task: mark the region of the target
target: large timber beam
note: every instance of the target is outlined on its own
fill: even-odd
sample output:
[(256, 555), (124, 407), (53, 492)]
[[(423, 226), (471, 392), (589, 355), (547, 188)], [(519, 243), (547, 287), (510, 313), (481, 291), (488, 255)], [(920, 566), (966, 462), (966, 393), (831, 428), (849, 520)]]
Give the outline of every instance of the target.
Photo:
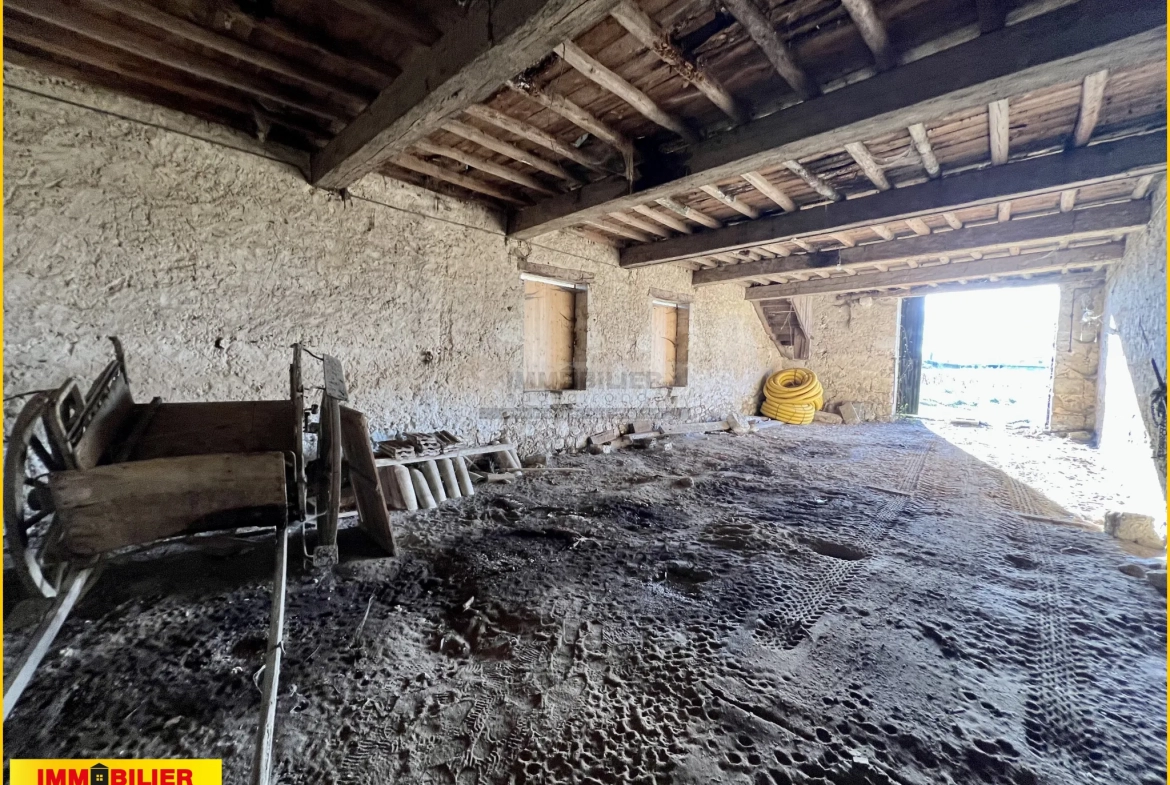
[(1075, 241), (1144, 229), (1150, 219), (1151, 207), (1147, 200), (1136, 200), (1012, 221), (1004, 224), (996, 223), (842, 249), (838, 252), (803, 255), (756, 261), (697, 271), (692, 276), (693, 285), (700, 286), (772, 275), (784, 275), (830, 266), (846, 269), (887, 262), (962, 254), (974, 251), (983, 253), (1023, 245), (1048, 241)]
[[(1081, 285), (1092, 286), (1105, 280), (1103, 273), (1096, 271), (1074, 273), (1053, 272), (1006, 278), (995, 276), (976, 282), (965, 281), (940, 284), (931, 284), (866, 293), (873, 299), (915, 297), (933, 294), (996, 290), (1056, 284), (1061, 285)], [(838, 296), (844, 300), (859, 296), (855, 293)]]
[(467, 15), (428, 50), (416, 58), (405, 71), (323, 149), (312, 157), (311, 182), (322, 188), (340, 189), (350, 184), (396, 156), (471, 105), (488, 99), (502, 84), (541, 59), (562, 42), (579, 35), (608, 14), (616, 0), (501, 0), (491, 3), (470, 5)]
[(822, 234), (873, 224), (890, 222), (1031, 195), (1074, 188), (1114, 179), (1164, 171), (1166, 164), (1166, 135), (1164, 131), (963, 173), (854, 199), (807, 208), (800, 211), (747, 221), (717, 230), (625, 249), (620, 262), (623, 267), (637, 267), (732, 251), (801, 236)]
[(873, 138), (1012, 95), (1076, 81), (1103, 69), (1118, 69), (1165, 58), (1166, 9), (1159, 2), (1118, 3), (1113, 0), (1082, 1), (1013, 25), (775, 113), (688, 147), (675, 159), (684, 176), (615, 197), (614, 182), (608, 179), (589, 185), (569, 197), (555, 197), (519, 211), (510, 220), (509, 233), (523, 240), (570, 226), (591, 217), (695, 190), (701, 185), (733, 179), (746, 172), (843, 148), (845, 143)]
[(861, 273), (850, 276), (838, 276), (791, 283), (752, 287), (745, 290), (745, 299), (751, 301), (778, 299), (809, 295), (836, 294), (949, 282), (1062, 270), (1068, 268), (1080, 268), (1108, 264), (1119, 261), (1124, 254), (1125, 242), (1115, 242), (1097, 245), (1047, 252), (885, 272)]

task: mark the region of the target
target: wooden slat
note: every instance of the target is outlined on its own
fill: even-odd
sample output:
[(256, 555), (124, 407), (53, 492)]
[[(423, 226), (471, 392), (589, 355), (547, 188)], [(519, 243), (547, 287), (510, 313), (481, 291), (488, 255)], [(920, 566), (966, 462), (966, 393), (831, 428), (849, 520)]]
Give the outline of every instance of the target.
[(985, 35), (772, 114), (683, 150), (675, 157), (680, 177), (631, 190), (623, 178), (606, 179), (515, 213), (509, 220), (509, 234), (522, 240), (577, 223), (591, 212), (596, 215), (696, 189), (702, 184), (730, 180), (747, 171), (765, 170), (786, 160), (798, 160), (842, 148), (846, 142), (881, 136), (1002, 98), (1064, 84), (1106, 67), (1116, 70), (1165, 58), (1165, 10), (1153, 2), (1131, 7), (1107, 0), (1084, 0)]
[(413, 145), (415, 149), (425, 154), (445, 157), (500, 178), (541, 193), (550, 195), (556, 193), (551, 188), (532, 177), (503, 165), (471, 154), (457, 148), (433, 143), (427, 140), (421, 140)]
[(672, 236), (670, 232), (658, 225), (638, 218), (630, 215), (615, 211), (609, 215), (611, 218), (645, 232), (650, 235), (661, 237), (668, 237)]
[(785, 167), (805, 181), (807, 185), (823, 197), (831, 201), (841, 201), (844, 197), (827, 182), (795, 160), (789, 160), (784, 162)]
[(657, 210), (645, 205), (635, 205), (633, 210), (661, 224), (684, 234), (692, 234), (694, 229), (683, 221), (667, 213)]
[(462, 174), (420, 159), (416, 157), (404, 154), (395, 157), (391, 162), (396, 166), (455, 185), (468, 190), (505, 202), (521, 205), (526, 204), (523, 200), (498, 188), (492, 184), (470, 176)]
[(916, 150), (929, 177), (934, 178), (940, 176), (941, 172), (940, 166), (934, 153), (925, 125), (921, 123), (915, 123), (907, 127)]
[(340, 436), (344, 457), (349, 467), (349, 476), (359, 514), (359, 524), (390, 556), (398, 555), (393, 530), (387, 509), (386, 497), (375, 463), (367, 419), (363, 413), (342, 405), (340, 409)]
[(780, 38), (771, 22), (759, 9), (753, 0), (724, 0), (723, 5), (735, 18), (765, 55), (776, 71), (802, 98), (808, 99), (819, 94), (820, 89), (807, 73), (799, 66), (789, 48)]
[(1104, 93), (1109, 77), (1109, 70), (1101, 70), (1085, 77), (1082, 83), (1082, 91), (1078, 117), (1073, 134), (1073, 146), (1080, 147), (1088, 144), (1097, 125), (1104, 98)]
[(512, 0), (508, 2), (470, 4), (465, 15), (428, 50), (415, 57), (401, 75), (323, 149), (312, 157), (311, 180), (318, 187), (341, 189), (390, 160), (471, 105), (484, 101), (505, 82), (543, 57), (561, 41), (579, 35), (607, 14), (615, 0)]
[(674, 73), (693, 86), (736, 123), (743, 123), (749, 119), (747, 114), (722, 84), (703, 68), (695, 63), (673, 44), (669, 36), (650, 16), (631, 0), (623, 0), (610, 14), (636, 39), (668, 65)]
[(1010, 221), (1012, 216), (1012, 202), (1009, 200), (998, 203), (997, 207), (997, 220), (1001, 223), (1005, 223)]
[(715, 186), (705, 185), (700, 187), (702, 191), (718, 201), (749, 218), (754, 219), (759, 217), (759, 213), (755, 208), (724, 192)]
[(846, 150), (877, 189), (883, 191), (890, 190), (891, 186), (882, 168), (873, 157), (863, 142), (852, 142), (845, 145)]
[(688, 219), (707, 227), (711, 229), (716, 229), (724, 226), (719, 220), (695, 208), (683, 205), (672, 199), (665, 197), (656, 200), (659, 204), (676, 213)]
[(1146, 197), (1154, 179), (1154, 175), (1145, 175), (1139, 178), (1131, 194), (1131, 199), (1142, 199)]
[(908, 218), (905, 222), (910, 229), (918, 236), (923, 236), (931, 234), (931, 229), (922, 218)]
[(544, 159), (511, 143), (498, 139), (468, 124), (452, 120), (442, 126), (444, 130), (480, 145), (492, 151), (506, 156), (565, 181), (578, 184), (582, 182), (559, 165)]
[(129, 29), (75, 7), (69, 7), (47, 0), (13, 0), (5, 5), (25, 14), (110, 46), (227, 87), (301, 111), (313, 116), (331, 120), (341, 117), (340, 112), (300, 98), (288, 90), (261, 78), (209, 59), (143, 36)]
[(1010, 108), (1008, 98), (990, 102), (988, 106), (988, 120), (992, 165), (1000, 165), (1007, 163), (1010, 153)]
[(640, 231), (631, 227), (620, 224), (615, 224), (608, 221), (598, 220), (592, 220), (587, 222), (591, 226), (614, 235), (639, 242), (649, 242), (655, 238), (651, 235)]
[(878, 15), (870, 0), (840, 0), (852, 19), (863, 39), (873, 55), (878, 71), (888, 70), (896, 65), (896, 59), (891, 48), (885, 25)]
[(565, 159), (571, 160), (583, 166), (605, 172), (603, 167), (576, 148), (565, 143), (543, 130), (488, 106), (476, 104), (465, 108), (466, 114), (489, 123), (508, 132), (548, 149)]
[(557, 114), (613, 147), (625, 156), (633, 156), (633, 143), (623, 134), (564, 96), (546, 91), (529, 82), (518, 80), (510, 80), (506, 85), (513, 91), (530, 99), (545, 108)]
[(1119, 261), (1124, 255), (1124, 241), (1056, 251), (886, 272), (860, 273), (856, 275), (825, 278), (793, 283), (748, 288), (745, 292), (745, 300), (763, 300), (787, 298), (795, 296), (833, 294), (932, 283), (942, 283), (960, 280), (1058, 270), (1068, 267), (1087, 267)]
[(663, 110), (648, 96), (629, 82), (594, 58), (571, 41), (567, 40), (556, 49), (557, 54), (567, 63), (591, 81), (620, 98), (649, 120), (677, 134), (689, 142), (697, 141), (698, 137), (686, 124), (682, 119)]
[(673, 238), (645, 247), (633, 247), (622, 251), (621, 265), (630, 267), (667, 262), (770, 243), (776, 241), (948, 211), (962, 207), (998, 203), (1013, 197), (1063, 190), (1121, 178), (1153, 174), (1165, 170), (1165, 132), (1159, 132), (1018, 161), (1002, 166), (966, 172), (865, 197), (768, 217), (686, 237)]
[(222, 35), (167, 13), (139, 0), (95, 0), (99, 5), (178, 37), (230, 56), (240, 61), (280, 75), (306, 86), (323, 90), (344, 101), (348, 108), (355, 113), (368, 104), (368, 99), (349, 91), (339, 80), (324, 80), (320, 78), (320, 70), (283, 59), (261, 49), (249, 46), (229, 36)]
[(792, 198), (777, 186), (769, 181), (760, 172), (749, 172), (740, 176), (786, 212), (794, 212), (800, 208)]

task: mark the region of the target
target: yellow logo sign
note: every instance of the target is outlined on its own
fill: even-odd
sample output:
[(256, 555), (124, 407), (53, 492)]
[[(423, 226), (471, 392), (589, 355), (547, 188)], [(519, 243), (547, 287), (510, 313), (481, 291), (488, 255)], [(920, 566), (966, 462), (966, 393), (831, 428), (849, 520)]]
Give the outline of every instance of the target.
[(10, 763), (10, 785), (222, 785), (222, 761), (209, 759), (163, 760), (128, 759), (124, 760), (70, 759), (12, 759)]

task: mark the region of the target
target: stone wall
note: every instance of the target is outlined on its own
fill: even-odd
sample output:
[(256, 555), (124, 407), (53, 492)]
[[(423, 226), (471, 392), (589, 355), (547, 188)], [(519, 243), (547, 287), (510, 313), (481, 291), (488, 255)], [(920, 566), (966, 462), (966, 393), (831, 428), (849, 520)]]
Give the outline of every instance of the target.
[[(185, 116), (10, 66), (5, 67), (5, 395), (57, 385), (68, 375), (91, 380), (111, 355), (105, 335), (123, 338), (136, 399), (197, 400), (286, 397), (289, 348), (297, 340), (343, 360), (353, 400), (378, 431), (450, 429), (469, 441), (517, 440), (525, 451), (577, 445), (589, 434), (640, 415), (657, 419), (708, 419), (753, 410), (763, 378), (781, 360), (750, 305), (734, 285), (691, 290), (688, 271), (674, 265), (622, 271), (613, 249), (567, 233), (518, 244), (504, 238), (500, 214), (375, 175), (358, 182), (346, 199), (309, 187), (290, 155)], [(589, 389), (558, 394), (522, 391), (523, 293), (518, 267), (522, 261), (591, 273), (588, 349)], [(692, 295), (688, 386), (669, 390), (649, 389), (651, 289)], [(319, 365), (308, 363), (309, 384), (319, 384)], [(6, 419), (19, 410), (17, 401), (6, 404)]]
[(1072, 432), (1091, 432), (1096, 428), (1098, 371), (1100, 343), (1100, 333), (1105, 291), (1103, 283), (1081, 283), (1060, 285), (1060, 300), (1054, 349), (1053, 384), (1049, 415), (1049, 430), (1064, 434)]
[(1114, 481), (1134, 499), (1135, 511), (1155, 515), (1164, 521), (1166, 470), (1164, 450), (1154, 449), (1159, 437), (1151, 416), (1150, 397), (1158, 384), (1150, 360), (1156, 361), (1164, 376), (1166, 372), (1166, 187), (1164, 178), (1152, 195), (1153, 207), (1150, 225), (1143, 233), (1129, 236), (1123, 261), (1109, 268), (1104, 305), (1101, 371), (1099, 376), (1097, 424), (1100, 448), (1115, 474)]

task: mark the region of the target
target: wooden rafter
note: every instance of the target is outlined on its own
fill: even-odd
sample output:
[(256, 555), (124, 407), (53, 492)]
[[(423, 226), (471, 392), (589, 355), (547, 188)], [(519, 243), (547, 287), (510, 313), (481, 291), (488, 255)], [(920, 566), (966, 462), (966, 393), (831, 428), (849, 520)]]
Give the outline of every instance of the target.
[(926, 127), (923, 123), (916, 123), (908, 126), (908, 131), (917, 152), (929, 177), (933, 178), (940, 177), (941, 169), (933, 150)]
[(671, 233), (657, 224), (647, 221), (642, 220), (634, 216), (615, 211), (609, 214), (611, 218), (640, 230), (650, 235), (661, 237), (670, 237)]
[(881, 191), (890, 190), (891, 185), (882, 168), (862, 142), (853, 142), (845, 144), (845, 149), (858, 165), (866, 176), (877, 189)]
[(800, 208), (791, 197), (780, 188), (768, 180), (760, 172), (748, 172), (740, 176), (786, 212), (794, 212)]
[(880, 224), (972, 206), (1001, 203), (1014, 197), (1050, 192), (1164, 171), (1166, 164), (1166, 134), (1159, 132), (1089, 146), (954, 175), (864, 197), (768, 217), (686, 237), (674, 238), (650, 245), (623, 250), (621, 264), (630, 267), (661, 263), (855, 227)]
[(1142, 199), (1146, 197), (1154, 180), (1154, 175), (1145, 175), (1139, 178), (1131, 194), (1131, 199)]
[(654, 209), (645, 205), (636, 205), (632, 209), (636, 212), (680, 233), (687, 234), (693, 234), (693, 228), (682, 220), (669, 213)]
[(991, 156), (992, 165), (1001, 165), (1007, 163), (1010, 156), (1010, 108), (1008, 98), (991, 102), (988, 106), (988, 120)]
[(803, 180), (811, 188), (824, 198), (830, 201), (840, 201), (845, 198), (826, 181), (795, 160), (784, 161), (784, 166)]
[(488, 182), (454, 171), (407, 154), (402, 154), (394, 158), (390, 163), (407, 170), (455, 185), (461, 188), (504, 202), (521, 205), (526, 202)]
[(591, 221), (585, 223), (598, 229), (623, 238), (634, 240), (638, 242), (647, 242), (653, 238), (653, 236), (629, 226), (602, 220)]
[[(1003, 277), (991, 275), (982, 281), (961, 281), (941, 284), (933, 283), (918, 285), (902, 285), (895, 289), (866, 293), (871, 299), (916, 297), (928, 294), (998, 290), (1050, 284), (1069, 286), (1091, 285), (1104, 280), (1101, 272), (1093, 270), (1073, 273), (1062, 271), (1056, 271), (1045, 273), (1026, 273), (1016, 277)], [(858, 296), (854, 293), (838, 295), (839, 299), (847, 300)]]
[(884, 272), (861, 273), (851, 276), (837, 276), (794, 283), (755, 287), (745, 290), (745, 300), (767, 300), (809, 295), (835, 294), (868, 290), (985, 278), (989, 276), (1002, 276), (1061, 270), (1066, 268), (1089, 267), (1119, 261), (1124, 254), (1124, 241), (1054, 251)]
[(672, 158), (674, 170), (685, 174), (631, 189), (625, 179), (609, 178), (589, 184), (570, 197), (555, 197), (516, 213), (509, 220), (509, 234), (522, 240), (577, 223), (584, 217), (692, 191), (705, 184), (733, 179), (746, 171), (759, 171), (784, 162), (825, 154), (857, 139), (874, 138), (1011, 95), (1062, 85), (1104, 68), (1117, 70), (1165, 58), (1165, 11), (1157, 3), (1119, 4), (1110, 0), (1081, 1), (981, 36), (777, 112), (677, 152)]
[(528, 98), (564, 118), (613, 147), (625, 156), (633, 156), (633, 144), (626, 136), (567, 98), (563, 96), (543, 90), (531, 83), (520, 80), (510, 80), (506, 85), (513, 91)]
[(1108, 70), (1101, 70), (1087, 76), (1083, 80), (1080, 106), (1078, 116), (1073, 135), (1073, 146), (1080, 147), (1088, 144), (1097, 125), (1104, 98), (1104, 93), (1109, 75)]
[(668, 197), (655, 200), (661, 205), (681, 216), (707, 227), (711, 229), (719, 229), (723, 224), (719, 220), (697, 209), (682, 204)]
[(450, 121), (442, 126), (443, 130), (466, 139), (494, 152), (506, 156), (565, 181), (575, 184), (583, 183), (556, 163), (548, 161), (517, 146), (494, 137), (473, 126), (457, 121)]
[(437, 144), (425, 139), (414, 144), (413, 148), (425, 154), (442, 156), (537, 192), (544, 194), (552, 194), (556, 192), (533, 177), (503, 165), (446, 145)]
[(991, 33), (1004, 27), (1006, 21), (1009, 8), (1007, 0), (976, 0), (977, 12), (981, 34)]
[(922, 217), (912, 217), (906, 219), (905, 222), (909, 228), (913, 231), (915, 235), (922, 236), (930, 235), (932, 230)]
[(698, 141), (698, 136), (686, 124), (682, 119), (661, 109), (652, 99), (618, 74), (601, 63), (568, 39), (555, 49), (557, 54), (569, 65), (578, 71), (581, 75), (620, 98), (649, 120), (677, 134), (688, 142)]
[(896, 59), (890, 45), (888, 34), (884, 23), (878, 15), (871, 0), (842, 0), (842, 3), (874, 57), (878, 71), (888, 70), (896, 65)]
[(737, 124), (746, 122), (749, 116), (723, 85), (713, 76), (686, 56), (670, 39), (666, 32), (632, 0), (622, 0), (611, 14), (631, 35), (656, 55), (679, 76), (698, 90)]
[(442, 34), (426, 16), (415, 11), (412, 3), (382, 2), (375, 0), (334, 0), (340, 5), (359, 14), (375, 19), (382, 24), (396, 31), (407, 35), (419, 43), (429, 46), (437, 42)]
[(1076, 206), (1077, 195), (1078, 191), (1075, 188), (1066, 190), (1061, 192), (1059, 203), (1059, 210), (1064, 213), (1071, 212)]
[(707, 185), (700, 187), (702, 191), (728, 207), (751, 219), (759, 218), (759, 211), (715, 186)]
[(780, 38), (770, 20), (757, 6), (754, 0), (724, 0), (723, 4), (745, 30), (749, 36), (763, 52), (778, 74), (805, 100), (820, 94), (820, 89), (807, 73), (797, 63), (790, 49)]
[(614, 0), (514, 0), (508, 3), (470, 4), (466, 14), (429, 49), (415, 57), (401, 75), (323, 149), (312, 157), (311, 181), (323, 188), (343, 188), (392, 158), (470, 106), (486, 100), (500, 85), (542, 58), (560, 42), (584, 32), (607, 14)]
[(493, 125), (501, 129), (546, 148), (561, 157), (575, 162), (583, 166), (601, 171), (605, 171), (601, 165), (583, 153), (577, 148), (565, 143), (539, 128), (485, 105), (474, 104), (465, 108), (466, 114)]

